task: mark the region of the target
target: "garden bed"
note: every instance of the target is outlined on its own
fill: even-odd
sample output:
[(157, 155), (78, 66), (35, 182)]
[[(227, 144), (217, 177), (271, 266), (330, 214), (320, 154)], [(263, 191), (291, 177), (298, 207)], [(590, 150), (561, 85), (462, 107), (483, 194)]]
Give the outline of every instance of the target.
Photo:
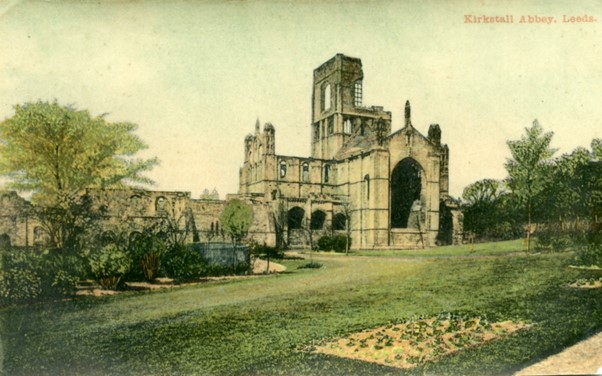
[(481, 317), (473, 317), (469, 318), (444, 314), (433, 318), (412, 320), (362, 331), (315, 347), (314, 352), (358, 360), (376, 363), (399, 368), (411, 368), (461, 350), (465, 348), (476, 346), (530, 327), (530, 325), (523, 322), (506, 321), (491, 323)]

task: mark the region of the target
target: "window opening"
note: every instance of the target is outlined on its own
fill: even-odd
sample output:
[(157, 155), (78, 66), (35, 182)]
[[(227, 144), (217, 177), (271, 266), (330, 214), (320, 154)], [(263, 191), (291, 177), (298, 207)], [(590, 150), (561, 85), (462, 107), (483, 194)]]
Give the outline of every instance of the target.
[(302, 181), (305, 182), (309, 181), (309, 165), (306, 161), (302, 166)]
[(357, 81), (355, 82), (354, 93), (354, 103), (355, 107), (362, 106), (362, 100), (363, 94), (362, 81)]
[(287, 170), (287, 165), (285, 161), (281, 161), (280, 164), (280, 178), (284, 178), (286, 176)]

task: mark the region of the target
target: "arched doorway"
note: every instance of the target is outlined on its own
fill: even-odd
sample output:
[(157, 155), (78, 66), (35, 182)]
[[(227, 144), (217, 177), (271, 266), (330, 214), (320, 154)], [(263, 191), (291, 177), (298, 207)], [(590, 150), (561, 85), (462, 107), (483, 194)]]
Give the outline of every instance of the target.
[(406, 158), (399, 162), (395, 167), (391, 175), (390, 186), (391, 198), (390, 219), (392, 228), (402, 228), (415, 227), (415, 221), (409, 221), (412, 210), (413, 203), (421, 198), (422, 184), (422, 169), (419, 163), (415, 160), (411, 158)]
[(337, 213), (333, 218), (333, 230), (344, 230), (346, 229), (346, 225), (347, 219), (344, 213)]
[(304, 209), (297, 207), (292, 207), (287, 213), (288, 237), (288, 244), (291, 246), (303, 246), (306, 242), (305, 232), (303, 227), (304, 223), (304, 219), (305, 213)]
[(287, 218), (287, 222), (289, 230), (292, 229), (300, 229), (302, 228), (303, 220), (305, 213), (305, 212), (302, 208), (298, 207), (294, 207), (288, 211)]
[(319, 230), (323, 229), (326, 216), (326, 212), (319, 210), (317, 210), (312, 213), (311, 220), (311, 229), (314, 230)]

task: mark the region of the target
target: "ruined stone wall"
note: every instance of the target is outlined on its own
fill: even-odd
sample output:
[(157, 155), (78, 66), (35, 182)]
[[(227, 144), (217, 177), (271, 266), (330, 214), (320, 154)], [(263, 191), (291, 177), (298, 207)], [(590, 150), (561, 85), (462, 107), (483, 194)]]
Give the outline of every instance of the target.
[[(223, 226), (220, 217), (228, 202), (220, 200), (190, 200), (190, 206), (199, 237), (199, 242), (227, 242), (231, 241), (223, 230)], [(252, 240), (260, 244), (265, 244), (271, 246), (275, 246), (275, 236), (274, 222), (270, 205), (255, 201), (242, 199), (251, 206), (253, 213), (253, 220), (246, 240)]]

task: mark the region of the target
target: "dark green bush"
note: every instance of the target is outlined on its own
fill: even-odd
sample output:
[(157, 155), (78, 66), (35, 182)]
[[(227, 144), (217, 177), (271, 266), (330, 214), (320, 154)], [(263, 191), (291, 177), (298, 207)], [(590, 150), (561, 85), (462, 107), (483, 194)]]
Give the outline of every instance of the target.
[(42, 293), (42, 285), (41, 280), (33, 268), (16, 265), (17, 266), (3, 266), (3, 270), (0, 276), (0, 301), (2, 305), (13, 303), (18, 303), (36, 299), (40, 297)]
[(0, 299), (4, 304), (25, 302), (36, 299), (49, 298), (56, 298), (74, 294), (76, 290), (76, 284), (86, 274), (81, 258), (75, 255), (64, 254), (58, 250), (50, 250), (42, 252), (23, 250), (11, 249), (2, 252), (0, 256)]
[(211, 265), (207, 266), (206, 271), (206, 276), (215, 276), (236, 275), (242, 275), (247, 274), (249, 270), (249, 264), (242, 262), (233, 266)]
[(164, 253), (162, 259), (162, 268), (164, 271), (166, 276), (179, 281), (201, 277), (207, 273), (207, 267), (205, 262), (201, 257), (198, 251), (184, 245), (176, 245)]
[[(341, 234), (333, 236), (325, 236), (321, 237), (318, 241), (318, 249), (326, 251), (345, 252), (347, 243), (347, 237)], [(349, 247), (351, 244), (351, 240), (349, 237)]]
[(576, 257), (576, 262), (580, 265), (588, 266), (595, 265), (602, 267), (602, 243), (596, 242), (591, 242), (581, 248)]
[(112, 244), (110, 244), (93, 253), (89, 256), (89, 262), (91, 270), (97, 281), (103, 288), (114, 290), (120, 287), (123, 282), (122, 278), (128, 271), (131, 265), (131, 260), (126, 253), (122, 251), (116, 246)]
[(323, 266), (321, 263), (315, 262), (311, 261), (313, 262), (311, 262), (298, 266), (298, 269), (317, 269), (322, 267)]
[(260, 257), (279, 259), (284, 258), (284, 252), (276, 247), (267, 246), (266, 244), (261, 244), (256, 243), (249, 245), (249, 251), (253, 256)]
[(554, 226), (536, 232), (535, 248), (544, 251), (553, 251), (555, 252), (565, 250), (576, 247), (585, 246), (588, 242), (588, 235), (587, 231), (575, 229), (567, 230), (562, 230), (558, 227)]
[(131, 239), (127, 248), (127, 252), (132, 261), (131, 267), (125, 278), (127, 280), (145, 280), (151, 282), (157, 277), (161, 266), (161, 260), (164, 252), (166, 252), (167, 246), (166, 242), (151, 231), (154, 229), (144, 229), (146, 230)]

